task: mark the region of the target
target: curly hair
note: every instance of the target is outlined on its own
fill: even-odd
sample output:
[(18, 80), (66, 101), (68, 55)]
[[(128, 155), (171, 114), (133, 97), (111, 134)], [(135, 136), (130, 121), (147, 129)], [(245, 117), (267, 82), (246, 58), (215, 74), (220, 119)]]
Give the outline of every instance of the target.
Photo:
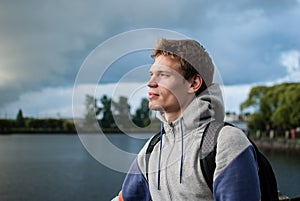
[(197, 74), (200, 74), (206, 86), (211, 85), (213, 79), (214, 69), (214, 65), (210, 56), (206, 51), (204, 47), (194, 40), (169, 40), (161, 38), (156, 41), (152, 52), (151, 57), (155, 58), (161, 55), (170, 56), (173, 58), (179, 58), (180, 64), (182, 69), (184, 73), (184, 78), (188, 80), (190, 78)]

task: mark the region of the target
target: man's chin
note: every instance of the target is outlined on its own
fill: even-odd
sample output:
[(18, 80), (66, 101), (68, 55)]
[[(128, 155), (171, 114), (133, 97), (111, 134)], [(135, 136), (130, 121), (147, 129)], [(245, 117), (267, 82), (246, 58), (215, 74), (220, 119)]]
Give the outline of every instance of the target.
[(155, 105), (149, 104), (149, 108), (150, 110), (159, 111), (163, 111), (163, 107), (159, 105)]

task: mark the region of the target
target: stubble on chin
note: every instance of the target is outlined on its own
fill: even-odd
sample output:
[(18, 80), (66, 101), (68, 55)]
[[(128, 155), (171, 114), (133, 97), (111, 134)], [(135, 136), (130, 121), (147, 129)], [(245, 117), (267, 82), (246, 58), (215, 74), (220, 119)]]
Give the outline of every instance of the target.
[(163, 110), (162, 106), (155, 104), (151, 104), (150, 101), (148, 106), (150, 110), (159, 111), (163, 111)]

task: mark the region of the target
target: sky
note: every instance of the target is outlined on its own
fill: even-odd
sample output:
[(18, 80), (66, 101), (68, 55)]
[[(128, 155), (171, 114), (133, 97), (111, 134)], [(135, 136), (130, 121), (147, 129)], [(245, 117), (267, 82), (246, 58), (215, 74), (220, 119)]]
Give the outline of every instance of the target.
[[(110, 68), (99, 83), (89, 82), (89, 75), (84, 83), (76, 83), (76, 79), (85, 63), (93, 51), (102, 44), (120, 34), (135, 30), (153, 28), (173, 31), (194, 39), (200, 42), (211, 55), (222, 80), (226, 111), (239, 113), (239, 103), (246, 99), (251, 87), (259, 85), (271, 85), (286, 82), (300, 82), (300, 76), (300, 0), (247, 0), (233, 1), (183, 0), (149, 1), (127, 0), (121, 1), (113, 0), (109, 1), (93, 0), (84, 1), (76, 0), (72, 1), (60, 0), (44, 1), (30, 0), (26, 1), (16, 0), (1, 0), (0, 6), (0, 118), (15, 118), (17, 111), (22, 108), (24, 116), (37, 117), (56, 117), (69, 118), (73, 117), (72, 102), (74, 87), (86, 93), (96, 93), (92, 89), (96, 85), (102, 90), (97, 90), (97, 96), (114, 91), (119, 95), (128, 95), (127, 88), (135, 88), (136, 95), (130, 94), (132, 98), (141, 97), (146, 88), (140, 84), (146, 75), (141, 71), (132, 82), (126, 80), (120, 87), (120, 79), (132, 69), (138, 66), (148, 65), (153, 61), (142, 54), (136, 53), (122, 57), (111, 64), (117, 68)], [(112, 47), (105, 53), (108, 58), (116, 53)]]

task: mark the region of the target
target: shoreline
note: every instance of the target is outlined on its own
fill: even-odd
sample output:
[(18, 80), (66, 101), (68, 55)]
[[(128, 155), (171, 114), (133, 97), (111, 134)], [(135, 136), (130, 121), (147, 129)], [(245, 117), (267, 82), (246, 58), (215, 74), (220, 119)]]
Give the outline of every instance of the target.
[(279, 139), (252, 139), (252, 140), (256, 145), (259, 149), (266, 151), (284, 151), (292, 153), (300, 153), (300, 139), (285, 139), (281, 138)]
[[(300, 154), (300, 140), (299, 138), (293, 139), (277, 138), (273, 139), (268, 139), (266, 138), (262, 139), (254, 138), (250, 138), (260, 150), (267, 151), (283, 151), (292, 153), (296, 153)], [(68, 131), (40, 131), (36, 130), (38, 131), (20, 132), (12, 132), (0, 133), (0, 136), (23, 135), (78, 135), (78, 132)], [(101, 133), (106, 135), (123, 134), (125, 135), (125, 133), (120, 131), (121, 130), (108, 130)], [(145, 130), (138, 130), (140, 131), (133, 132), (131, 131), (130, 133), (156, 133), (153, 131), (149, 131), (145, 132)], [(90, 131), (91, 132), (83, 132), (80, 134), (99, 134), (99, 130), (98, 132), (94, 132)]]

